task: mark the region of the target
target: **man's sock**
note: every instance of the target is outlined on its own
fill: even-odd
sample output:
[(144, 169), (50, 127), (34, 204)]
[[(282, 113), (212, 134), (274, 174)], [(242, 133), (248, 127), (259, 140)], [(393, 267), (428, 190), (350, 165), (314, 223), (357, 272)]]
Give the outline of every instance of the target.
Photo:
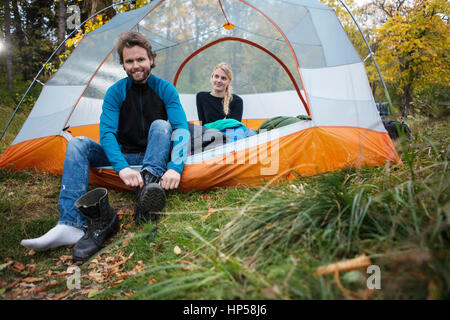
[(61, 246), (66, 245), (71, 245), (77, 243), (80, 238), (84, 235), (84, 231), (80, 229), (71, 226), (60, 224), (58, 224), (41, 237), (32, 239), (26, 239), (21, 241), (21, 245), (25, 246), (25, 247), (39, 251), (42, 251)]

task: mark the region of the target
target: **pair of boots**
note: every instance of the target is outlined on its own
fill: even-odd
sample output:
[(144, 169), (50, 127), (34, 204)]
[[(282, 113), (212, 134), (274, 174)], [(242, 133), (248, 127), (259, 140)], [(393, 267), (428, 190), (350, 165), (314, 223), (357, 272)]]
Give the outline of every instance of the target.
[[(115, 235), (119, 230), (119, 219), (114, 209), (109, 205), (107, 189), (103, 188), (97, 188), (85, 194), (76, 201), (75, 205), (78, 209), (88, 220), (88, 228), (84, 236), (75, 244), (72, 255), (74, 260), (84, 262), (101, 249), (106, 240)], [(145, 170), (142, 174), (144, 182), (143, 188), (138, 188), (134, 215), (135, 223), (138, 225), (146, 222), (150, 219), (155, 221), (158, 217), (158, 213), (165, 207), (165, 194), (163, 188), (158, 184), (159, 179)]]

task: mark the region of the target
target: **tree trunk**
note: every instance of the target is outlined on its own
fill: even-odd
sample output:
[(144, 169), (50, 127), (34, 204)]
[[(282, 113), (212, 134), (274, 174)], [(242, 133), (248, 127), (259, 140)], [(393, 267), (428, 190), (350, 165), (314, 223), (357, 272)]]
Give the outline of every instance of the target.
[[(61, 44), (65, 39), (66, 17), (65, 19), (66, 9), (65, 2), (64, 0), (60, 0), (58, 4), (58, 41), (57, 45)], [(57, 54), (59, 55), (65, 51), (65, 45), (63, 45), (60, 49)], [(59, 59), (60, 64), (61, 63), (61, 59)]]
[[(14, 18), (12, 22), (13, 27), (15, 31), (14, 34), (14, 39), (11, 40), (16, 44), (16, 48), (23, 48), (26, 46), (25, 41), (25, 35), (23, 29), (23, 23), (19, 11), (19, 7), (18, 2), (21, 0), (13, 0), (12, 5), (12, 10)], [(15, 61), (16, 65), (23, 65), (27, 63), (22, 50), (19, 50), (16, 54)], [(27, 77), (26, 68), (22, 68), (22, 79), (26, 81)]]
[(5, 0), (4, 5), (5, 19), (4, 17), (5, 35), (6, 57), (7, 80), (7, 88), (10, 90), (14, 90), (13, 71), (12, 55), (11, 48), (11, 25), (10, 6), (10, 2), (9, 0)]
[(403, 104), (402, 117), (406, 117), (407, 115), (412, 114), (412, 108), (411, 104), (413, 99), (412, 92), (412, 88), (411, 84), (407, 84), (404, 89), (403, 101), (402, 106)]

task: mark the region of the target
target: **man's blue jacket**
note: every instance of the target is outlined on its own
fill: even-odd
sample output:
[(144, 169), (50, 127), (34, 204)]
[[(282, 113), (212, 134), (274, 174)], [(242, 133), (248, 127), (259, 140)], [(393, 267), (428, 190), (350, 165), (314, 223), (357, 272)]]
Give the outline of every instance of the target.
[[(117, 172), (129, 166), (123, 155), (117, 138), (119, 127), (119, 119), (122, 106), (132, 85), (132, 80), (128, 77), (118, 81), (108, 89), (105, 95), (102, 108), (102, 113), (100, 117), (100, 142), (114, 170)], [(172, 169), (181, 174), (183, 170), (186, 157), (189, 140), (189, 134), (186, 115), (181, 105), (178, 93), (173, 85), (167, 81), (151, 74), (148, 79), (146, 84), (151, 88), (162, 101), (166, 110), (168, 120), (172, 127), (173, 144), (172, 149), (171, 160), (168, 165), (168, 169)]]

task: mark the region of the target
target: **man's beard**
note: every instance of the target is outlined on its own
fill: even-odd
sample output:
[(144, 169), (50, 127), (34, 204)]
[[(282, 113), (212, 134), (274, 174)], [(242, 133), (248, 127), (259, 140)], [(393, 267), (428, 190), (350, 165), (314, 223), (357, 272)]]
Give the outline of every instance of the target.
[(143, 74), (139, 79), (135, 79), (134, 74), (133, 72), (127, 72), (127, 75), (134, 81), (132, 82), (139, 83), (145, 83), (148, 78), (150, 74), (150, 69), (146, 70), (142, 70)]

